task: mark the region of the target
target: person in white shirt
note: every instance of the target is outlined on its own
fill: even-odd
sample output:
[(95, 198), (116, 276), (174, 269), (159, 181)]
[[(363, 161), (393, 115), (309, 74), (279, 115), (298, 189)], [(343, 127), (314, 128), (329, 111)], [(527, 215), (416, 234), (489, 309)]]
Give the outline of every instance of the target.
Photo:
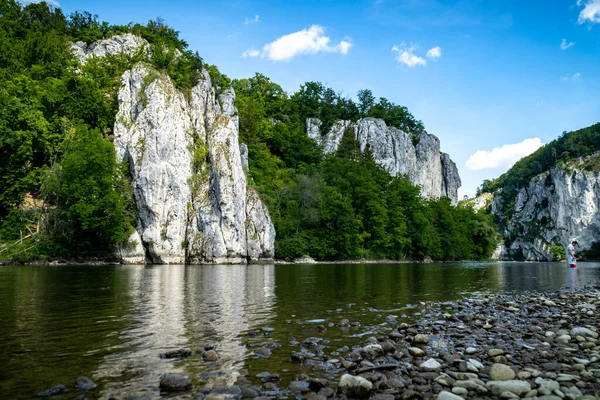
[(570, 268), (575, 268), (576, 266), (576, 261), (575, 246), (579, 244), (578, 243), (577, 241), (572, 241), (567, 247), (566, 253), (567, 263)]

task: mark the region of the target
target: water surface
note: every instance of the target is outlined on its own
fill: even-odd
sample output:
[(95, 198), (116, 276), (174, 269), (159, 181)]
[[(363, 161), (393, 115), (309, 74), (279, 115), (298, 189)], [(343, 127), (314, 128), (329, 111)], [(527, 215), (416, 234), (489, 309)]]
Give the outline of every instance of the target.
[[(329, 353), (342, 345), (361, 344), (373, 325), (385, 323), (385, 316), (396, 315), (399, 321), (410, 321), (417, 317), (425, 302), (448, 301), (489, 293), (517, 293), (525, 291), (553, 291), (563, 287), (577, 287), (600, 283), (600, 263), (581, 263), (575, 271), (569, 271), (563, 263), (457, 263), (453, 264), (386, 264), (183, 266), (112, 266), (0, 267), (0, 398), (30, 399), (41, 391), (63, 382), (70, 390), (62, 399), (72, 399), (78, 395), (72, 384), (78, 376), (89, 376), (99, 386), (88, 394), (88, 399), (117, 397), (136, 392), (159, 398), (158, 384), (160, 375), (167, 372), (187, 374), (199, 386), (207, 372), (228, 371), (221, 379), (229, 383), (244, 377), (258, 384), (257, 373), (264, 371), (278, 373), (283, 377), (282, 388), (298, 373), (307, 371), (289, 361), (291, 352), (299, 348), (290, 346), (288, 338), (293, 337), (300, 341), (313, 335), (330, 340)], [(160, 359), (160, 353), (184, 347), (195, 349), (214, 345), (222, 358), (216, 363), (207, 363), (197, 356), (181, 361)], [(254, 355), (252, 346), (270, 342), (282, 345), (270, 358), (259, 359)], [(344, 318), (361, 324), (346, 330), (330, 326)], [(329, 328), (325, 332), (316, 331), (319, 324)]]

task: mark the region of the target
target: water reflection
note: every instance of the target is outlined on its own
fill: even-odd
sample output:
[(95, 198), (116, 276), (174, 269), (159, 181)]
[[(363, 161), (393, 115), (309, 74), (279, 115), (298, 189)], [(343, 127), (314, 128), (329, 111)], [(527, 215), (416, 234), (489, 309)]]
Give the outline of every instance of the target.
[[(198, 384), (199, 373), (224, 370), (230, 373), (223, 378), (231, 384), (238, 375), (252, 377), (265, 370), (279, 373), (286, 379), (299, 371), (297, 365), (290, 366), (288, 337), (293, 336), (300, 340), (317, 334), (316, 325), (336, 323), (344, 317), (362, 324), (345, 332), (338, 329), (329, 329), (326, 333), (328, 339), (349, 344), (360, 342), (372, 324), (381, 324), (390, 313), (408, 321), (431, 301), (450, 301), (475, 293), (500, 293), (530, 290), (552, 291), (565, 286), (572, 289), (600, 282), (600, 263), (581, 263), (576, 270), (567, 268), (563, 263), (457, 263), (453, 264), (338, 265), (135, 266), (101, 267), (0, 267), (0, 398), (29, 399), (41, 391), (61, 382), (72, 389), (75, 379), (82, 375), (91, 377), (99, 386), (88, 398), (122, 397), (133, 392), (146, 392), (153, 398), (159, 398), (157, 385), (161, 374), (168, 372), (188, 374)], [(196, 349), (213, 344), (222, 358), (216, 363), (205, 363), (200, 356), (178, 361), (159, 359), (159, 353), (185, 347)], [(257, 359), (248, 347), (272, 341), (284, 346), (267, 359)], [(249, 337), (246, 332), (267, 327), (275, 328), (270, 336)], [(72, 390), (63, 399), (75, 398), (77, 394)], [(273, 366), (285, 364), (281, 371), (273, 371)]]
[[(192, 376), (202, 371), (228, 371), (228, 383), (232, 384), (243, 369), (246, 350), (240, 338), (240, 333), (269, 322), (273, 317), (271, 310), (274, 297), (274, 265), (200, 266), (188, 266), (172, 265), (168, 266), (134, 266), (129, 285), (130, 297), (130, 317), (127, 328), (117, 334), (123, 343), (111, 349), (113, 353), (106, 355), (94, 374), (94, 379), (107, 382), (103, 398), (118, 394), (142, 390), (156, 393), (158, 378), (163, 372), (182, 373)], [(187, 347), (194, 350), (208, 345), (215, 346), (221, 358), (217, 363), (205, 363), (198, 357), (187, 363), (170, 362), (159, 358), (160, 353)], [(127, 382), (123, 382), (120, 376), (128, 376)]]

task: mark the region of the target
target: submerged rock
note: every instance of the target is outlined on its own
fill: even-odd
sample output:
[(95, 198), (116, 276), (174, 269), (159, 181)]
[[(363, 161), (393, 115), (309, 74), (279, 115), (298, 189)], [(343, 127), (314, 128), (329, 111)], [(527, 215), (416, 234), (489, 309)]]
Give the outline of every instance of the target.
[(38, 393), (37, 397), (47, 397), (54, 396), (68, 392), (65, 386), (61, 384), (59, 384), (51, 388)]
[(75, 384), (76, 388), (82, 391), (87, 391), (92, 389), (96, 387), (96, 384), (90, 379), (84, 376), (80, 377), (78, 377)]
[(194, 387), (191, 381), (187, 376), (172, 374), (166, 374), (161, 377), (160, 382), (160, 389), (166, 391), (183, 391), (190, 390)]

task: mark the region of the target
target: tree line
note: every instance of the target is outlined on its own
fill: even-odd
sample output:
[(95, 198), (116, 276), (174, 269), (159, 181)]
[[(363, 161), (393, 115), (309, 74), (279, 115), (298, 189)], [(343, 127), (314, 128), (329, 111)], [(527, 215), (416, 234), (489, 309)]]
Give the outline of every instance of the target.
[(42, 2), (23, 6), (13, 0), (0, 0), (0, 259), (9, 256), (20, 261), (50, 257), (105, 256), (129, 237), (137, 218), (127, 164), (117, 163), (112, 141), (120, 76), (136, 62), (149, 60), (145, 54), (111, 56), (90, 60), (82, 67), (70, 52), (70, 42), (79, 41), (89, 43), (122, 33), (134, 33), (150, 43), (150, 62), (154, 68), (167, 74), (178, 88), (185, 93), (198, 83), (200, 68), (206, 68), (219, 91), (231, 86), (236, 90), (240, 122), (240, 140), (249, 147), (250, 184), (254, 185), (267, 205), (277, 230), (276, 257), (287, 258), (308, 255), (325, 260), (360, 258), (419, 259), (429, 258), (440, 260), (479, 259), (489, 257), (496, 243), (496, 233), (490, 216), (468, 208), (452, 206), (448, 199), (423, 200), (419, 189), (402, 176), (394, 177), (377, 165), (369, 148), (362, 152), (351, 131), (346, 132), (337, 153), (327, 156), (305, 132), (306, 118), (314, 117), (322, 120), (321, 132), (325, 133), (337, 119), (354, 120), (365, 117), (375, 117), (414, 135), (425, 132), (424, 124), (412, 116), (407, 108), (373, 96), (370, 90), (359, 91), (356, 102), (317, 82), (307, 82), (291, 95), (261, 73), (247, 79), (231, 80), (190, 50), (178, 33), (159, 19), (145, 24), (111, 25), (86, 12), (77, 12), (65, 17), (60, 10)]

